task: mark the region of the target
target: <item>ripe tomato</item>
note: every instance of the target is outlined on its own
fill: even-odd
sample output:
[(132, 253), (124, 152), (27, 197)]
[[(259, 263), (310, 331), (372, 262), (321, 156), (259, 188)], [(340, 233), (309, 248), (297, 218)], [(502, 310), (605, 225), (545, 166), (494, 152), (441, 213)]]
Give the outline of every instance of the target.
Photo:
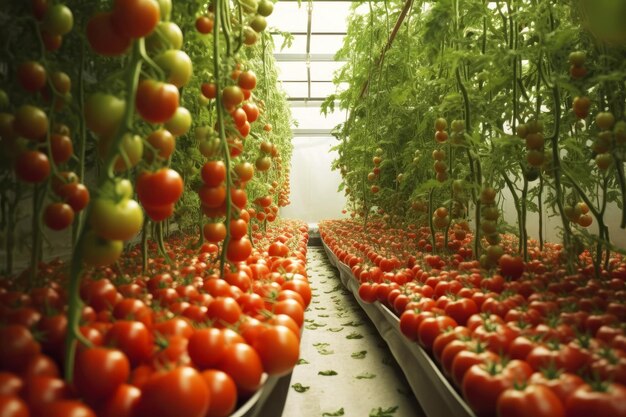
[(44, 417), (97, 417), (93, 410), (80, 401), (74, 400), (57, 400), (45, 405), (45, 406), (37, 416)]
[(564, 405), (554, 393), (548, 388), (544, 386), (531, 384), (521, 388), (516, 387), (507, 389), (498, 397), (497, 404), (497, 412), (499, 416), (516, 417), (565, 417)]
[(147, 36), (153, 31), (160, 19), (160, 8), (158, 3), (154, 0), (115, 0), (111, 20), (116, 31), (122, 35), (131, 38), (138, 38)]
[(33, 93), (38, 92), (46, 86), (47, 78), (47, 74), (45, 68), (39, 63), (35, 61), (26, 61), (21, 63), (17, 70), (17, 74), (18, 80), (22, 88), (27, 91)]
[(74, 211), (71, 206), (65, 203), (51, 203), (44, 209), (44, 222), (46, 226), (53, 230), (62, 230), (70, 226), (74, 219)]
[[(137, 179), (136, 189), (138, 197), (144, 207), (158, 207), (174, 203), (181, 197), (183, 190), (183, 181), (181, 177), (175, 170), (167, 168), (162, 168), (154, 172), (142, 172)], [(159, 190), (159, 192), (154, 192), (154, 190)]]
[(521, 277), (524, 271), (524, 263), (522, 258), (518, 256), (512, 256), (508, 254), (505, 254), (500, 257), (499, 262), (500, 269), (501, 273), (504, 277), (509, 277), (513, 279), (517, 279)]
[(206, 240), (213, 243), (217, 243), (222, 241), (225, 239), (227, 232), (226, 227), (224, 223), (218, 222), (214, 222), (212, 223), (208, 223), (203, 226), (203, 234)]
[(419, 325), (418, 330), (418, 334), (419, 342), (428, 349), (431, 349), (435, 338), (447, 328), (453, 328), (457, 326), (455, 320), (447, 316), (438, 316), (424, 319)]
[(610, 383), (604, 383), (595, 387), (585, 384), (578, 388), (568, 399), (566, 403), (566, 415), (569, 417), (580, 417), (592, 415), (596, 415), (622, 417), (626, 416), (626, 387), (620, 384)]
[(206, 162), (201, 169), (201, 176), (204, 183), (210, 187), (216, 187), (222, 184), (226, 177), (226, 168), (224, 162), (220, 160), (215, 160)]
[(217, 368), (225, 372), (231, 376), (239, 390), (246, 392), (252, 392), (257, 390), (260, 385), (263, 372), (263, 368), (261, 360), (258, 354), (252, 347), (245, 343), (235, 343), (227, 346), (222, 357), (217, 366)]
[(234, 324), (239, 321), (242, 313), (241, 309), (236, 300), (231, 297), (216, 297), (209, 305), (207, 311), (207, 317), (212, 320), (216, 326), (221, 327)]
[(284, 326), (279, 325), (266, 327), (258, 336), (253, 345), (259, 356), (263, 365), (263, 369), (270, 375), (283, 375), (288, 373), (292, 370), (299, 358), (299, 339), (290, 329)]
[(128, 379), (130, 372), (130, 364), (128, 359), (121, 351), (99, 347), (93, 347), (79, 351), (76, 358), (74, 377), (74, 385), (79, 394), (89, 402), (94, 403), (109, 397)]
[(237, 401), (237, 387), (232, 377), (228, 374), (220, 370), (210, 369), (201, 373), (209, 389), (211, 400), (206, 417), (226, 417), (231, 415), (235, 408)]
[(119, 386), (114, 393), (103, 402), (97, 410), (97, 415), (100, 417), (133, 417), (141, 394), (141, 390), (135, 386), (123, 383)]
[(202, 34), (207, 34), (212, 33), (212, 32), (214, 25), (214, 19), (210, 16), (200, 16), (196, 19), (195, 24), (195, 26), (197, 31)]
[(243, 89), (249, 90), (253, 90), (256, 86), (257, 82), (257, 78), (253, 71), (249, 70), (248, 71), (244, 71), (239, 75), (238, 80), (238, 85)]
[(201, 89), (202, 93), (206, 98), (211, 99), (215, 98), (217, 95), (216, 85), (213, 83), (204, 83), (201, 85)]
[(197, 329), (190, 337), (187, 349), (192, 362), (200, 369), (213, 368), (220, 360), (226, 349), (226, 341), (223, 333), (220, 329), (214, 328)]
[(19, 155), (15, 165), (15, 171), (18, 178), (23, 181), (33, 183), (38, 183), (43, 181), (50, 175), (50, 164), (48, 158), (44, 153), (37, 151), (25, 151)]
[(143, 119), (151, 123), (163, 123), (168, 121), (176, 112), (179, 106), (179, 91), (173, 84), (165, 83), (150, 79), (145, 79), (139, 82), (136, 97), (136, 107), (138, 112)]
[(249, 257), (252, 252), (252, 244), (248, 238), (245, 237), (240, 239), (231, 239), (227, 246), (227, 259), (232, 262), (240, 262), (244, 261)]
[(105, 341), (106, 345), (115, 347), (122, 351), (127, 356), (130, 363), (134, 366), (149, 359), (153, 352), (154, 347), (153, 342), (153, 338), (150, 332), (142, 322), (127, 320), (120, 320), (115, 322), (105, 335)]
[(30, 415), (29, 409), (27, 405), (19, 396), (12, 394), (0, 394), (0, 416), (7, 417), (29, 417)]
[(71, 139), (68, 136), (59, 134), (53, 134), (50, 138), (50, 142), (53, 159), (56, 164), (61, 164), (67, 162), (71, 157), (73, 153), (73, 147)]
[(85, 208), (89, 202), (90, 198), (89, 192), (87, 188), (84, 184), (76, 183), (69, 183), (60, 186), (57, 194), (75, 211), (73, 212), (78, 212)]
[(176, 139), (172, 133), (165, 129), (160, 129), (151, 133), (147, 138), (148, 143), (154, 148), (154, 151), (150, 150), (144, 153), (144, 157), (148, 162), (152, 162), (155, 153), (161, 158), (167, 160), (172, 154), (175, 148)]
[(129, 48), (131, 44), (131, 39), (117, 30), (114, 26), (112, 16), (113, 12), (102, 12), (92, 15), (87, 24), (86, 31), (87, 39), (92, 49), (98, 54), (106, 56), (116, 56), (124, 54)]
[(0, 328), (0, 340), (4, 340), (0, 347), (0, 369), (11, 371), (18, 373), (26, 366), (31, 359), (39, 354), (41, 349), (39, 344), (34, 338), (32, 334), (26, 327), (16, 324), (11, 324), (4, 327)]
[(158, 415), (164, 417), (205, 417), (211, 401), (208, 385), (197, 371), (190, 367), (179, 367), (172, 370), (154, 373), (143, 386), (141, 395), (136, 412), (137, 417), (146, 417)]
[(564, 405), (574, 391), (584, 384), (584, 380), (580, 376), (566, 372), (562, 372), (554, 370), (548, 369), (541, 372), (537, 372), (532, 375), (529, 380), (529, 383), (535, 385), (542, 385), (552, 390)]

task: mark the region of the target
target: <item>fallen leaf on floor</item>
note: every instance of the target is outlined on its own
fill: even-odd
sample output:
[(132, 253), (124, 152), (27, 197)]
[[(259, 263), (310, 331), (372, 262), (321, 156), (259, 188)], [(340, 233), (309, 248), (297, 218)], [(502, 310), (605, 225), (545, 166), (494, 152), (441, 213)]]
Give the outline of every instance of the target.
[(296, 391), (296, 392), (301, 393), (305, 392), (310, 389), (310, 386), (303, 386), (303, 385), (299, 383), (296, 383), (290, 386)]
[(364, 359), (366, 356), (367, 355), (367, 351), (360, 351), (358, 352), (353, 352), (351, 355), (352, 358), (357, 359)]
[(386, 409), (382, 409), (380, 406), (378, 409), (372, 409), (370, 412), (369, 417), (389, 417), (393, 415), (400, 408), (397, 406), (393, 406), (395, 407), (390, 407)]
[(333, 370), (327, 370), (325, 371), (320, 371), (319, 370), (318, 375), (327, 376), (332, 376), (337, 375), (337, 372)]
[(366, 372), (364, 372), (354, 377), (357, 379), (372, 379), (376, 377), (376, 375), (372, 373)]
[(345, 409), (341, 408), (335, 412), (325, 412), (321, 415), (324, 417), (328, 417), (343, 416), (344, 414), (344, 410)]

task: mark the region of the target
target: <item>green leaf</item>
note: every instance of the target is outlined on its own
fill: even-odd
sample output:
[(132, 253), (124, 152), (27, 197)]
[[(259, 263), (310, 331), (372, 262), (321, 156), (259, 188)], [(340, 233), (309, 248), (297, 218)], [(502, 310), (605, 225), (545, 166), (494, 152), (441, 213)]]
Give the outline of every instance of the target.
[(310, 389), (310, 386), (303, 386), (303, 385), (299, 383), (296, 383), (290, 386), (298, 393), (303, 393)]
[(364, 351), (354, 352), (351, 355), (352, 358), (357, 359), (363, 359), (366, 357), (367, 353), (367, 351), (363, 350)]
[(362, 339), (364, 336), (361, 334), (357, 332), (351, 332), (350, 334), (345, 337), (348, 339)]
[(344, 415), (344, 411), (343, 407), (338, 410), (334, 412), (325, 412), (321, 415), (324, 417), (329, 417), (342, 416)]
[(301, 358), (297, 361), (296, 365), (310, 364), (309, 363), (309, 362), (303, 358)]
[(327, 370), (325, 371), (320, 371), (319, 370), (318, 375), (327, 376), (333, 376), (337, 375), (337, 372), (333, 370)]
[(399, 406), (395, 406), (384, 409), (382, 407), (378, 407), (378, 409), (372, 409), (370, 412), (369, 417), (389, 417), (393, 415), (399, 408)]

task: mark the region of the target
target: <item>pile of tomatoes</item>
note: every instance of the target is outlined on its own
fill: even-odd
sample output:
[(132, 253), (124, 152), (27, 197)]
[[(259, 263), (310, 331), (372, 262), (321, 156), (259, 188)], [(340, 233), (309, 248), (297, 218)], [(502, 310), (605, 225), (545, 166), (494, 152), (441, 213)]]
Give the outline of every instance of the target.
[(188, 236), (174, 236), (165, 245), (172, 263), (157, 255), (157, 247), (152, 245), (148, 271), (142, 273), (138, 246), (125, 253), (116, 267), (100, 267), (86, 271), (82, 279), (80, 292), (83, 303), (80, 325), (80, 334), (73, 375), (62, 375), (67, 329), (67, 266), (59, 259), (40, 265), (40, 287), (28, 288), (20, 277), (0, 281), (0, 379), (0, 416), (72, 417), (83, 416), (117, 417), (164, 416), (189, 417), (227, 416), (263, 385), (264, 374), (281, 376), (290, 372), (299, 358), (299, 344), (305, 309), (312, 299), (305, 266), (308, 229), (304, 224), (294, 221), (280, 221), (263, 233), (257, 232), (251, 237), (255, 247), (245, 261), (230, 264), (223, 276), (219, 274), (219, 247), (211, 242), (199, 246)]
[(490, 270), (481, 269), (479, 261), (471, 261), (471, 234), (455, 241), (451, 232), (449, 250), (443, 254), (440, 235), (436, 241), (440, 256), (425, 250), (430, 228), (391, 229), (381, 221), (373, 221), (365, 227), (350, 220), (322, 222), (319, 231), (325, 243), (340, 261), (350, 266), (355, 279), (360, 282), (359, 295), (365, 302), (380, 302), (398, 315), (400, 329), (411, 343), (418, 343), (433, 356), (442, 371), (459, 390), (477, 416), (562, 416), (573, 417), (594, 415), (626, 417), (626, 259), (615, 253), (609, 261), (610, 269), (599, 278), (594, 277), (590, 254), (586, 250), (580, 257), (579, 270), (574, 274), (567, 274), (560, 262), (562, 247), (557, 244), (546, 244), (543, 252), (537, 247), (530, 247), (531, 259), (527, 262), (511, 254), (517, 246), (512, 236), (502, 236), (502, 245), (507, 253), (501, 257), (497, 266)]

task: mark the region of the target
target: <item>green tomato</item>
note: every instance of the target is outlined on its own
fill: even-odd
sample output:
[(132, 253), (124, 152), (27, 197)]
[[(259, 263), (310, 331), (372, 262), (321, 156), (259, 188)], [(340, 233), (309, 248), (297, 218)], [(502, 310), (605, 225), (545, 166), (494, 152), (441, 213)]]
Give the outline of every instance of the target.
[(193, 70), (192, 67), (192, 62), (188, 55), (184, 52), (176, 49), (171, 49), (164, 52), (155, 58), (155, 63), (161, 67), (166, 74), (168, 82), (180, 88), (186, 85), (191, 78)]
[(8, 107), (10, 103), (8, 95), (5, 90), (1, 89), (0, 90), (0, 110), (4, 110), (4, 109), (8, 108)]
[(121, 179), (116, 182), (114, 188), (116, 198), (117, 197), (118, 201), (132, 198), (134, 190), (133, 191), (133, 186), (131, 181), (127, 179)]
[(266, 19), (262, 16), (260, 15), (256, 15), (249, 21), (249, 25), (252, 29), (258, 33), (262, 32), (267, 27), (267, 23)]
[(83, 261), (88, 264), (94, 266), (104, 266), (109, 265), (116, 261), (120, 257), (123, 250), (123, 241), (119, 240), (107, 240), (98, 236), (94, 231), (91, 230), (85, 233), (81, 247), (83, 252)]
[(208, 158), (216, 156), (220, 154), (221, 150), (221, 146), (220, 139), (216, 137), (200, 141), (199, 147), (200, 153), (204, 156)]
[(186, 108), (179, 106), (172, 118), (166, 122), (163, 126), (175, 136), (180, 136), (186, 134), (189, 130), (191, 126), (192, 121), (192, 117), (190, 113)]
[(169, 20), (171, 16), (172, 5), (172, 1), (170, 0), (157, 0), (158, 4), (159, 4), (161, 20), (165, 21), (169, 21)]
[(62, 4), (56, 4), (48, 9), (43, 21), (43, 27), (49, 34), (62, 36), (67, 34), (72, 30), (74, 21), (72, 11), (66, 6)]
[[(144, 145), (141, 137), (137, 135), (125, 134), (122, 140), (121, 146), (126, 156), (126, 161), (122, 155), (118, 156), (115, 163), (115, 171), (124, 171), (137, 165), (143, 156)], [(130, 166), (126, 166), (128, 162)]]
[(249, 14), (255, 14), (257, 11), (259, 5), (257, 1), (258, 0), (240, 0), (240, 3), (242, 7), (243, 12)]
[(156, 28), (145, 40), (147, 51), (151, 53), (168, 49), (181, 49), (183, 44), (183, 35), (179, 26), (176, 23), (163, 21), (158, 24)]
[(87, 100), (85, 104), (85, 120), (88, 128), (98, 135), (111, 135), (116, 131), (123, 118), (126, 107), (126, 102), (112, 95), (97, 92), (91, 95)]
[(132, 199), (127, 199), (117, 202), (111, 199), (103, 198), (97, 198), (91, 203), (90, 224), (92, 228), (98, 236), (104, 239), (115, 241), (116, 240), (124, 241), (129, 240), (136, 236), (143, 226), (143, 212), (138, 202)]
[(269, 0), (260, 0), (258, 4), (258, 8), (257, 11), (259, 15), (266, 17), (272, 14), (274, 8), (274, 4)]

